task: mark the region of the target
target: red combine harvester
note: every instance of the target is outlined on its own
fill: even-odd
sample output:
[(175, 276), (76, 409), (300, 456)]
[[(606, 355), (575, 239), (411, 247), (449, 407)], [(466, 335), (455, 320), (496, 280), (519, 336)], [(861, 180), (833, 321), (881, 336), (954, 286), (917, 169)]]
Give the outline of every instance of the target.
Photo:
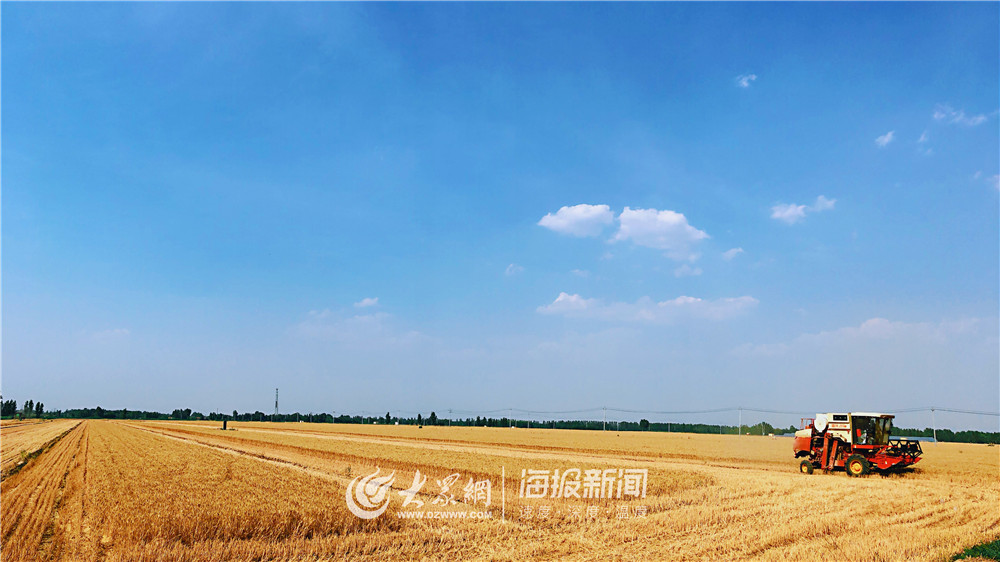
[(804, 428), (795, 433), (793, 448), (796, 458), (804, 457), (800, 464), (801, 472), (811, 474), (815, 469), (832, 470), (836, 468), (844, 468), (848, 475), (858, 477), (869, 473), (874, 469), (886, 471), (903, 469), (919, 461), (923, 452), (918, 441), (890, 438), (893, 415), (876, 413), (818, 413), (815, 418), (802, 419)]

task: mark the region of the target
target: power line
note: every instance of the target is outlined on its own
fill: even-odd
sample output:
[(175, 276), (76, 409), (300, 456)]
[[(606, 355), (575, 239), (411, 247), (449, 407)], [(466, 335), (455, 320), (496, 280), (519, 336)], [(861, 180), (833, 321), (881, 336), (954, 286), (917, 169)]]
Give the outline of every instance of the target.
[(929, 406), (929, 407), (914, 408), (891, 410), (887, 410), (888, 412), (895, 413), (905, 413), (929, 411), (938, 411), (976, 415), (996, 416), (1000, 418), (1000, 412), (993, 412), (947, 408)]
[[(609, 407), (598, 407), (567, 410), (535, 410), (516, 408), (504, 408), (488, 410), (464, 410), (454, 409), (449, 412), (460, 415), (478, 415), (502, 413), (513, 413), (543, 415), (555, 415), (593, 413), (605, 411), (634, 414), (671, 415), (691, 415), (742, 411), (758, 413), (764, 413), (780, 415), (813, 415), (814, 411), (796, 411), (734, 406), (729, 407), (693, 410), (649, 410)], [(893, 414), (937, 411), (975, 415), (993, 416), (1000, 417), (1000, 412), (995, 412), (931, 406), (921, 407), (885, 410), (885, 412)], [(417, 414), (418, 412), (399, 410), (395, 411), (399, 413)]]

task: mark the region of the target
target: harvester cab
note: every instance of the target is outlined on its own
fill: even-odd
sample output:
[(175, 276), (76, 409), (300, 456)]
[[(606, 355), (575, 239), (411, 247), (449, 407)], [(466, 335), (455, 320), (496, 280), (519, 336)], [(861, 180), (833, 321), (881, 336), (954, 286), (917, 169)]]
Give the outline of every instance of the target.
[(879, 413), (856, 412), (852, 413), (820, 413), (814, 418), (803, 420), (803, 428), (795, 433), (793, 448), (796, 458), (801, 458), (800, 471), (811, 474), (816, 468), (828, 471), (842, 467), (850, 476), (861, 476), (869, 473), (873, 470), (886, 471), (903, 469), (919, 461), (922, 453), (919, 441), (891, 438), (893, 415)]

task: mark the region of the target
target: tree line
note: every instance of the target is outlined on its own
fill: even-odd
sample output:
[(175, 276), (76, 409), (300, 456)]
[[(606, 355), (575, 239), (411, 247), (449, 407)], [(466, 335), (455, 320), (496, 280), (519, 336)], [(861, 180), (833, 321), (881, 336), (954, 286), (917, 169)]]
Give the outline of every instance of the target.
[[(441, 418), (433, 411), (425, 418), (421, 413), (410, 417), (392, 416), (390, 411), (383, 416), (375, 416), (322, 413), (305, 413), (269, 414), (259, 411), (241, 413), (235, 410), (230, 414), (215, 412), (206, 414), (186, 408), (178, 408), (169, 413), (125, 409), (109, 410), (100, 407), (45, 411), (42, 403), (28, 400), (19, 411), (15, 400), (3, 400), (1, 417), (146, 420), (191, 420), (261, 422), (291, 422), (433, 426), (440, 425), (475, 427), (504, 427), (591, 430), (640, 431), (717, 434), (781, 435), (795, 432), (797, 427), (777, 428), (766, 422), (740, 426), (719, 424), (687, 423), (638, 421), (570, 420), (554, 420), (544, 421), (498, 417)], [(937, 440), (943, 442), (980, 443), (1000, 443), (1000, 432), (986, 432), (973, 430), (955, 431), (948, 429), (937, 429)], [(933, 428), (918, 429), (893, 427), (893, 437), (934, 437)]]
[(18, 411), (17, 400), (8, 399), (10, 400), (3, 400), (0, 404), (0, 416), (7, 418), (21, 417), (22, 418), (42, 418), (44, 413), (44, 404), (40, 402), (36, 403), (32, 400), (29, 400), (24, 403), (22, 409)]

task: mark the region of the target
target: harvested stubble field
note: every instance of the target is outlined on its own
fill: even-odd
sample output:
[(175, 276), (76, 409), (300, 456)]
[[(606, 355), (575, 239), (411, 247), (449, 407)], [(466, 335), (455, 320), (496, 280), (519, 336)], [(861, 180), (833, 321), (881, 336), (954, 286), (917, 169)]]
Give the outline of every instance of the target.
[(3, 441), (0, 451), (0, 478), (5, 477), (23, 466), (35, 455), (54, 442), (80, 422), (76, 420), (59, 420), (53, 421), (25, 420), (23, 421), (5, 421), (0, 428), (0, 437)]
[[(704, 560), (946, 560), (967, 547), (1000, 537), (1000, 449), (976, 445), (928, 444), (919, 467), (907, 474), (853, 479), (842, 473), (800, 475), (788, 439), (686, 434), (593, 432), (533, 429), (237, 423), (224, 433), (217, 423), (86, 421), (1, 428), (3, 459), (15, 454), (8, 447), (49, 446), (2, 480), (2, 559), (6, 560), (104, 560), (577, 559)], [(647, 468), (647, 496), (643, 499), (520, 499), (521, 469), (551, 470)], [(387, 513), (368, 521), (348, 512), (344, 493), (352, 479), (375, 472), (396, 474)], [(461, 501), (465, 481), (492, 481), (491, 507), (460, 502), (444, 508), (433, 504), (441, 480), (453, 472), (462, 475), (452, 487)], [(428, 479), (417, 498), (426, 510), (453, 514), (450, 519), (404, 518), (415, 506), (404, 507), (398, 492), (409, 488), (417, 470)], [(488, 509), (493, 519), (458, 518)]]

